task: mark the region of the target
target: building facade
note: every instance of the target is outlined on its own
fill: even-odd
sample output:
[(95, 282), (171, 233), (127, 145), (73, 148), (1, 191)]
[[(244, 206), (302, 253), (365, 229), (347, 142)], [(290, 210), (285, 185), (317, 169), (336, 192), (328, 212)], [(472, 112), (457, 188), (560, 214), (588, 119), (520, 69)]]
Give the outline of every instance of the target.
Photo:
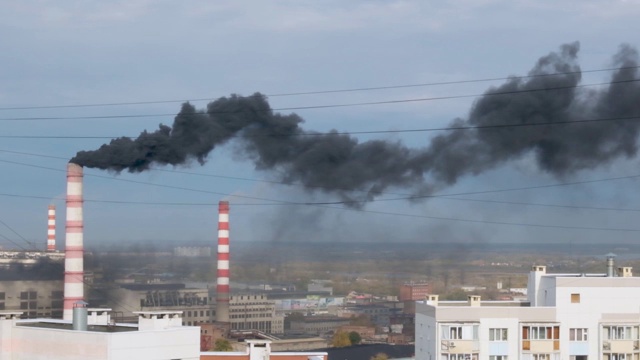
[(275, 303), (273, 300), (269, 300), (265, 294), (238, 294), (231, 295), (229, 303), (230, 330), (256, 330), (271, 334), (284, 334), (284, 316), (277, 315)]
[(605, 274), (547, 274), (545, 266), (534, 266), (529, 276), (528, 291), (528, 301), (481, 301), (480, 296), (470, 296), (467, 302), (450, 302), (438, 301), (437, 295), (429, 295), (427, 300), (416, 303), (415, 347), (416, 359), (435, 360), (640, 360), (640, 278), (632, 277), (631, 268), (619, 268), (616, 276), (610, 271)]
[(399, 297), (399, 301), (415, 301), (424, 300), (430, 292), (430, 287), (428, 283), (406, 283), (400, 286)]
[(61, 318), (63, 309), (63, 280), (7, 280), (5, 281), (0, 281), (0, 311), (4, 310), (13, 311), (21, 311), (21, 318), (29, 318), (44, 317)]

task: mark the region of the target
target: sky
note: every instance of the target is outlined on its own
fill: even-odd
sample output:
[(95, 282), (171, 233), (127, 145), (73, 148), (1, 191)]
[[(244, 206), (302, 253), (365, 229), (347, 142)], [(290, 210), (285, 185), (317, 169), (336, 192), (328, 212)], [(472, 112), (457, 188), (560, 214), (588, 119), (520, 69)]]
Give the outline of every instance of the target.
[[(116, 137), (137, 137), (142, 131), (155, 132), (161, 124), (171, 126), (186, 100), (196, 111), (205, 109), (210, 101), (263, 94), (258, 98), (271, 107), (275, 119), (297, 119), (295, 126), (304, 133), (338, 131), (337, 139), (352, 144), (363, 160), (332, 168), (321, 157), (340, 148), (322, 137), (310, 156), (307, 143), (288, 149), (290, 158), (265, 165), (269, 150), (286, 143), (276, 141), (263, 148), (246, 134), (254, 130), (251, 124), (219, 143), (199, 161), (189, 155), (183, 164), (151, 163), (147, 171), (131, 173), (85, 167), (84, 192), (85, 245), (126, 246), (143, 240), (178, 246), (216, 241), (217, 205), (221, 199), (231, 202), (231, 241), (294, 242), (394, 242), (553, 243), (634, 242), (640, 235), (638, 189), (640, 173), (636, 153), (637, 127), (616, 122), (521, 129), (510, 133), (487, 129), (471, 139), (472, 147), (463, 141), (473, 132), (445, 130), (452, 125), (482, 125), (524, 121), (557, 121), (639, 116), (632, 101), (639, 85), (632, 82), (601, 106), (622, 55), (632, 58), (639, 45), (640, 0), (565, 0), (552, 2), (487, 0), (435, 1), (134, 1), (34, 1), (0, 2), (0, 218), (0, 246), (7, 248), (45, 248), (48, 204), (57, 205), (57, 247), (62, 250), (64, 234), (66, 164), (80, 151), (92, 151)], [(556, 82), (576, 87), (570, 100), (553, 90), (535, 91), (537, 82), (548, 88)], [(395, 155), (382, 160), (368, 152), (375, 145)], [(508, 91), (527, 88), (522, 94), (482, 96), (487, 91)], [(537, 138), (536, 146), (529, 146), (524, 133)], [(557, 151), (550, 159), (543, 156), (550, 147)], [(572, 73), (551, 77), (541, 75), (559, 72)], [(543, 58), (564, 66), (547, 66)], [(536, 108), (529, 118), (523, 109)], [(540, 77), (511, 79), (532, 74)], [(598, 146), (601, 135), (609, 138)], [(396, 170), (405, 165), (413, 171)]]

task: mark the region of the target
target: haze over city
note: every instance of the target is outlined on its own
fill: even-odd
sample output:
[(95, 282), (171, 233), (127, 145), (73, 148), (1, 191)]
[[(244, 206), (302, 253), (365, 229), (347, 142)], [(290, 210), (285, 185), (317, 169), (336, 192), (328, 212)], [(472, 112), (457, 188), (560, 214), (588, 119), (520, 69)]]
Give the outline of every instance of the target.
[[(64, 208), (66, 164), (73, 159), (85, 166), (85, 242), (89, 246), (150, 240), (178, 245), (198, 241), (215, 241), (216, 206), (221, 199), (231, 202), (232, 241), (297, 242), (506, 242), (572, 244), (600, 242), (622, 243), (634, 241), (640, 231), (636, 221), (638, 176), (636, 152), (638, 104), (637, 1), (563, 1), (556, 5), (525, 1), (464, 1), (453, 4), (414, 1), (290, 2), (243, 1), (230, 3), (108, 2), (25, 2), (0, 4), (0, 27), (5, 35), (0, 40), (0, 120), (2, 124), (0, 152), (0, 245), (9, 248), (45, 245), (47, 205)], [(137, 138), (144, 130), (159, 153), (149, 162), (139, 162), (127, 140), (121, 140), (128, 163), (91, 152), (119, 137)], [(527, 122), (548, 123), (598, 121), (522, 128), (444, 130), (450, 127), (511, 125)], [(194, 114), (208, 108), (211, 115)], [(141, 157), (149, 160), (147, 147)]]

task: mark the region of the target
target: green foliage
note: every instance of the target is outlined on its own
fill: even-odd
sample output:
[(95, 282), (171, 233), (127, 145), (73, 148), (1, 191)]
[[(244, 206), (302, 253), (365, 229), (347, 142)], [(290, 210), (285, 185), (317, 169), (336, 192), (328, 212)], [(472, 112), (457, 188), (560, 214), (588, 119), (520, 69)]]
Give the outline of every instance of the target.
[(349, 333), (343, 331), (339, 331), (334, 334), (334, 335), (331, 343), (333, 347), (344, 347), (349, 346), (351, 345), (351, 341), (349, 335)]
[(383, 353), (379, 353), (375, 355), (369, 360), (387, 360), (389, 359), (387, 354)]
[(349, 338), (352, 346), (360, 343), (362, 341), (362, 337), (361, 336), (358, 332), (354, 331), (350, 331), (352, 332), (349, 332)]
[(220, 338), (215, 341), (214, 349), (212, 350), (217, 351), (233, 351), (233, 348), (231, 344), (227, 339)]

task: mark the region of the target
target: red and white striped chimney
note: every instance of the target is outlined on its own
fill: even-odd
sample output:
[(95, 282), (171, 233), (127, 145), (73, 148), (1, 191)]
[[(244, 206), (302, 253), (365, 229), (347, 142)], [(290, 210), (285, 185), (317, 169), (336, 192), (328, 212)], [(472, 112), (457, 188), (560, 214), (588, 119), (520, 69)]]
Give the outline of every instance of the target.
[(82, 185), (83, 177), (83, 168), (79, 165), (70, 162), (67, 167), (66, 228), (65, 255), (64, 294), (64, 303), (63, 320), (72, 320), (73, 316), (73, 305), (78, 301), (84, 301), (83, 270), (83, 193)]
[(52, 252), (50, 251), (55, 251), (56, 229), (56, 214), (55, 205), (48, 205), (48, 220), (47, 243), (47, 251)]
[(229, 323), (229, 277), (230, 273), (229, 268), (229, 201), (219, 201), (219, 208), (218, 235), (218, 255), (217, 266), (216, 309), (216, 322), (221, 323)]

